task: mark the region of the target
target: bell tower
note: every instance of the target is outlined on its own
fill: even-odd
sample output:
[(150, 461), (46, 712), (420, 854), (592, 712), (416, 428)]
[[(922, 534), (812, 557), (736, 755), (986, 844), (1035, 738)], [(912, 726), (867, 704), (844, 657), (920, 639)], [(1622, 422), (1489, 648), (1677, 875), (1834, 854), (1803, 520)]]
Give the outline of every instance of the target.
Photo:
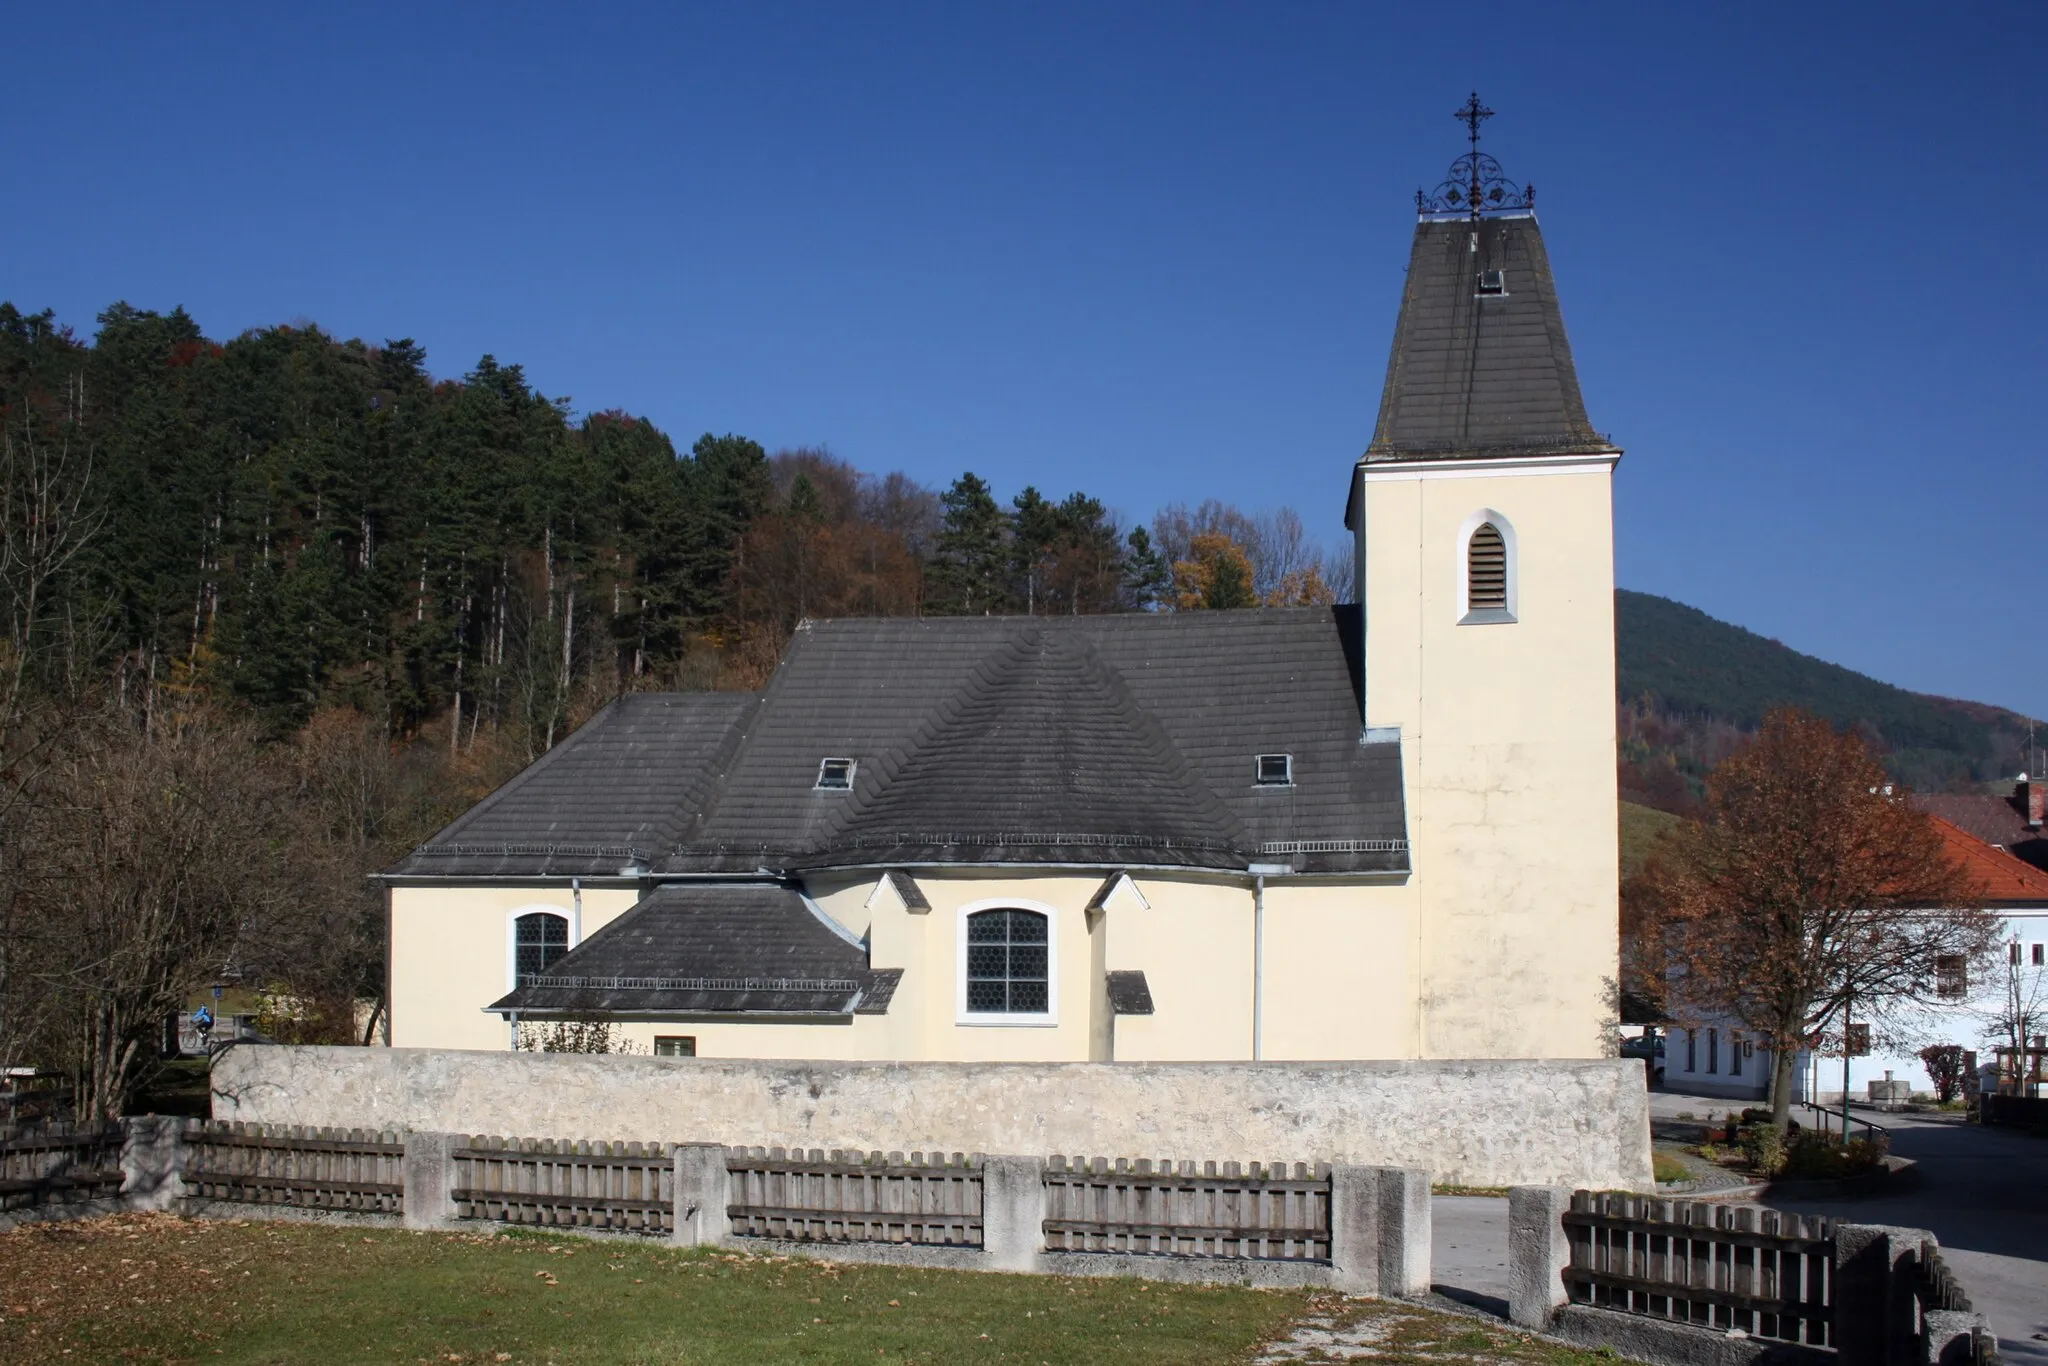
[(1610, 1045), (1616, 1013), (1618, 877), (1611, 483), (1621, 452), (1588, 421), (1530, 186), (1516, 185), (1479, 145), (1487, 110), (1475, 94), (1459, 112), (1471, 145), (1433, 193), (1416, 193), (1417, 223), (1374, 436), (1353, 471), (1346, 522), (1355, 539), (1356, 599), (1363, 613), (1362, 742), (1401, 745), (1416, 896), (1422, 929), (1418, 1031), (1423, 1056), (1597, 1057)]

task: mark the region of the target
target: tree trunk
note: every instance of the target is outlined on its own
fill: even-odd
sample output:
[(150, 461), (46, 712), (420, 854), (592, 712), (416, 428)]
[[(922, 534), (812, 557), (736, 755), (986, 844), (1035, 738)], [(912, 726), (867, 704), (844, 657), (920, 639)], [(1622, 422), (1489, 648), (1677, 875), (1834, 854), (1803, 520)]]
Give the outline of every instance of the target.
[(1770, 1087), (1771, 1123), (1782, 1133), (1788, 1128), (1793, 1070), (1797, 1060), (1797, 1048), (1785, 1046), (1793, 1031), (1781, 1030), (1772, 1045), (1772, 1073)]

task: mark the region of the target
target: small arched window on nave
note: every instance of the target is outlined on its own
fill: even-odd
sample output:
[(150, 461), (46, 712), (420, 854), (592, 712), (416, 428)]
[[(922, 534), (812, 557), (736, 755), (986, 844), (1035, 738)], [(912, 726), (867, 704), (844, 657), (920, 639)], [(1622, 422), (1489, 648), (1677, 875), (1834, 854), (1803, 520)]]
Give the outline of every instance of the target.
[(518, 916), (515, 922), (514, 971), (515, 985), (524, 984), (530, 977), (546, 973), (568, 951), (568, 920), (564, 916), (547, 912), (533, 912)]

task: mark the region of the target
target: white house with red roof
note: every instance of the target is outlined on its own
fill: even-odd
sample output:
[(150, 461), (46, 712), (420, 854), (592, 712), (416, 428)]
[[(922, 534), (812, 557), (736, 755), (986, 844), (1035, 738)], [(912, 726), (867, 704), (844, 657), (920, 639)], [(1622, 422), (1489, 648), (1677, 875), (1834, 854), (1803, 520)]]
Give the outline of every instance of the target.
[[(2002, 919), (2001, 946), (1989, 964), (1944, 964), (1944, 1001), (1876, 1033), (1872, 1054), (1849, 1059), (1848, 1087), (1852, 1100), (1870, 1099), (1872, 1082), (1905, 1081), (1915, 1093), (1934, 1089), (1918, 1051), (1929, 1044), (1956, 1044), (1990, 1062), (1993, 1046), (2005, 1040), (2005, 1019), (2017, 1008), (2033, 1020), (2029, 1035), (2048, 1033), (2048, 872), (1946, 817), (2005, 799), (1915, 798), (1941, 836), (1949, 854), (1983, 890), (1983, 906)], [(1673, 1027), (1666, 1042), (1665, 1083), (1669, 1090), (1758, 1101), (1769, 1092), (1770, 1050), (1729, 1020), (1702, 1020), (1689, 1028)], [(1795, 1101), (1815, 1094), (1825, 1103), (1838, 1103), (1843, 1089), (1842, 1059), (1803, 1056), (1795, 1070)], [(2018, 809), (2024, 814), (2029, 789), (2022, 778)]]

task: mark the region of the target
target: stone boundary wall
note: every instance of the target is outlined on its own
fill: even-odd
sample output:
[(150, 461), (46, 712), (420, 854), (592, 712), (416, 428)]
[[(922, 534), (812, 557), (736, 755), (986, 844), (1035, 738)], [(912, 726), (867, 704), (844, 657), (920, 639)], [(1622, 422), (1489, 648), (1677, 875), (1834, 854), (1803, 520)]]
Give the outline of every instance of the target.
[(1431, 1170), (1437, 1182), (1473, 1186), (1555, 1185), (1653, 1191), (1646, 1092), (1639, 1060), (1498, 1060), (1295, 1063), (859, 1063), (661, 1058), (448, 1050), (238, 1045), (217, 1056), (212, 1073), (214, 1118), (268, 1123), (561, 1137), (625, 1132), (678, 1142), (858, 1149), (921, 1146), (928, 1150), (999, 1153), (1155, 1153), (1200, 1159), (1257, 1157)]

